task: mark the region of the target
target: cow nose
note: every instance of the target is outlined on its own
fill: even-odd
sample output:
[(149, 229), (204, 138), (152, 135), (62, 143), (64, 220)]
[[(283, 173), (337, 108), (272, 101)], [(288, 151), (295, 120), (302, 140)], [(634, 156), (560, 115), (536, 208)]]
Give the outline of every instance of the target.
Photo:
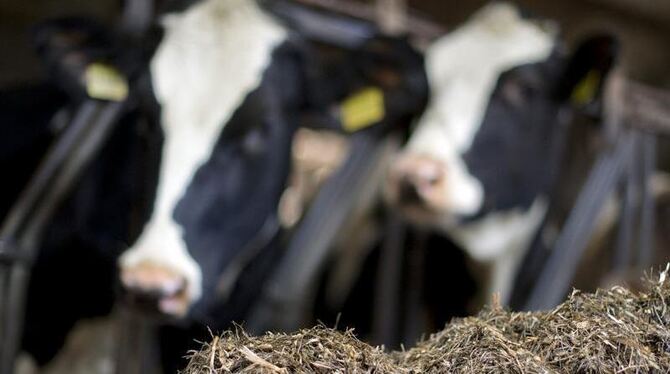
[(439, 189), (445, 177), (445, 167), (441, 162), (425, 156), (407, 156), (399, 160), (394, 169), (395, 179), (399, 202), (408, 204), (425, 203), (430, 204), (430, 199), (439, 193)]
[(405, 203), (421, 203), (421, 197), (416, 185), (411, 178), (404, 177), (399, 181), (398, 192), (399, 196), (399, 200)]

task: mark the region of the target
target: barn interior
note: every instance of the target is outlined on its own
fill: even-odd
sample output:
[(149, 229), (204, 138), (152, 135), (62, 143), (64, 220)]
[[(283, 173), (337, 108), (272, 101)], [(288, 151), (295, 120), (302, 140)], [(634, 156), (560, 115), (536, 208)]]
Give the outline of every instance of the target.
[[(195, 218), (196, 224), (234, 236), (229, 257), (192, 254), (204, 274), (217, 273), (210, 290), (218, 298), (200, 312), (201, 302), (164, 308), (162, 289), (149, 287), (138, 293), (124, 278), (126, 264), (118, 259), (144, 236), (160, 196), (165, 136), (160, 129), (167, 104), (144, 91), (155, 89), (153, 57), (167, 39), (165, 13), (185, 14), (203, 3), (218, 1), (234, 4), (240, 0), (0, 0), (0, 165), (5, 168), (0, 201), (0, 374), (75, 373), (175, 373), (186, 368), (188, 353), (230, 329), (258, 336), (268, 331), (289, 332), (320, 325), (353, 333), (359, 340), (391, 350), (410, 348), (458, 318), (474, 315), (492, 304), (514, 311), (547, 311), (565, 301), (573, 288), (590, 292), (618, 284), (633, 289), (644, 288), (643, 276), (652, 269), (663, 269), (670, 255), (670, 2), (643, 0), (510, 0), (522, 19), (540, 20), (542, 32), (553, 32), (555, 53), (569, 63), (580, 57), (592, 66), (576, 78), (559, 110), (537, 114), (546, 100), (533, 90), (521, 92), (522, 101), (513, 117), (567, 127), (560, 157), (527, 166), (523, 155), (515, 165), (502, 157), (481, 167), (494, 170), (493, 182), (510, 175), (539, 175), (531, 182), (511, 181), (514, 198), (537, 184), (546, 194), (536, 220), (505, 227), (503, 222), (517, 212), (531, 212), (537, 205), (512, 206), (509, 217), (485, 211), (436, 223), (433, 210), (427, 220), (399, 203), (403, 188), (390, 188), (399, 158), (406, 154), (423, 120), (441, 102), (431, 72), (423, 65), (437, 43), (459, 33), (479, 10), (501, 2), (421, 0), (250, 0), (294, 37), (301, 81), (292, 82), (293, 65), (268, 83), (281, 82), (264, 100), (297, 109), (281, 100), (315, 81), (291, 119), (288, 144), (263, 142), (273, 131), (259, 131), (261, 142), (243, 124), (277, 108), (260, 105), (226, 119), (243, 123), (211, 141), (235, 149), (241, 144), (265, 158), (250, 166), (222, 151), (203, 160), (226, 171), (217, 175), (222, 191), (234, 184), (244, 185), (231, 199), (230, 211)], [(491, 232), (494, 247), (516, 233), (529, 237), (513, 244), (512, 254), (483, 259), (467, 249), (470, 226), (490, 217), (485, 235)], [(195, 212), (217, 204), (213, 184), (182, 191), (200, 195), (193, 208), (181, 199), (182, 210)], [(213, 180), (216, 168), (193, 171), (193, 180)], [(243, 224), (256, 215), (263, 215), (251, 235)], [(493, 81), (492, 94), (503, 91), (505, 72)], [(577, 53), (595, 39), (596, 55)], [(277, 372), (260, 362), (247, 372)], [(497, 193), (495, 183), (484, 186), (484, 200)], [(240, 106), (257, 96), (249, 91), (234, 102)], [(223, 79), (245, 73), (243, 61)], [(185, 246), (219, 246), (188, 238)], [(498, 263), (514, 263), (508, 273), (497, 272)], [(538, 176), (555, 166), (550, 184)], [(188, 288), (180, 279), (176, 293), (180, 297)], [(496, 150), (496, 136), (481, 142)], [(418, 161), (400, 180), (424, 166)], [(260, 183), (270, 190), (254, 197)], [(231, 31), (220, 40), (243, 37)], [(66, 18), (77, 20), (69, 23), (47, 23)], [(498, 288), (503, 277), (511, 285)]]

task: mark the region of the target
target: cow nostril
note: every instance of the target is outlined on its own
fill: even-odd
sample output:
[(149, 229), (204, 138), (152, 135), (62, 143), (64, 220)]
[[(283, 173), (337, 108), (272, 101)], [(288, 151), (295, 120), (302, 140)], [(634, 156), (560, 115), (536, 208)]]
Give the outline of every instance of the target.
[(401, 178), (399, 186), (399, 201), (406, 203), (417, 203), (423, 201), (420, 195), (417, 187), (415, 183), (411, 179), (407, 178)]
[(428, 185), (432, 186), (438, 184), (442, 179), (444, 174), (442, 169), (439, 164), (432, 162), (424, 162), (419, 164), (418, 164), (415, 172), (420, 181), (423, 185)]
[(425, 205), (431, 205), (435, 199), (440, 197), (441, 185), (445, 182), (446, 168), (443, 162), (432, 157), (418, 155), (407, 155), (397, 161), (391, 174), (397, 201), (402, 204)]

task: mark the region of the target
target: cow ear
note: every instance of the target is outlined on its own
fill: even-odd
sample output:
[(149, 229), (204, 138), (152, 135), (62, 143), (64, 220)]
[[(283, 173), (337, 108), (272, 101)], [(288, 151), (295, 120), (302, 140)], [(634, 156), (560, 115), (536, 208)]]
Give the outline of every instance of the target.
[(615, 64), (619, 53), (619, 41), (612, 35), (598, 35), (589, 38), (581, 43), (569, 59), (559, 84), (558, 93), (561, 100), (568, 101), (579, 108), (599, 107), (603, 94), (603, 87), (609, 73)]

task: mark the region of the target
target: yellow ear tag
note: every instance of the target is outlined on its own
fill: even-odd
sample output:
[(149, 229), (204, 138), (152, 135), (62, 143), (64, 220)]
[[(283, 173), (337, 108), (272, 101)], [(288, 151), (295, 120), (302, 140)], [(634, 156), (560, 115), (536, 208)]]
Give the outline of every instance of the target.
[(86, 89), (88, 96), (95, 99), (113, 101), (123, 101), (128, 95), (128, 83), (125, 77), (113, 66), (101, 63), (93, 63), (87, 66), (84, 77), (85, 81)]
[(596, 97), (599, 84), (601, 79), (601, 75), (599, 71), (595, 70), (591, 70), (577, 85), (573, 91), (571, 95), (571, 100), (574, 104), (581, 105), (585, 105), (593, 101)]
[(355, 132), (368, 127), (381, 121), (385, 117), (384, 96), (380, 88), (372, 87), (368, 87), (350, 96), (342, 102), (341, 111), (341, 117), (343, 129), (348, 132)]

